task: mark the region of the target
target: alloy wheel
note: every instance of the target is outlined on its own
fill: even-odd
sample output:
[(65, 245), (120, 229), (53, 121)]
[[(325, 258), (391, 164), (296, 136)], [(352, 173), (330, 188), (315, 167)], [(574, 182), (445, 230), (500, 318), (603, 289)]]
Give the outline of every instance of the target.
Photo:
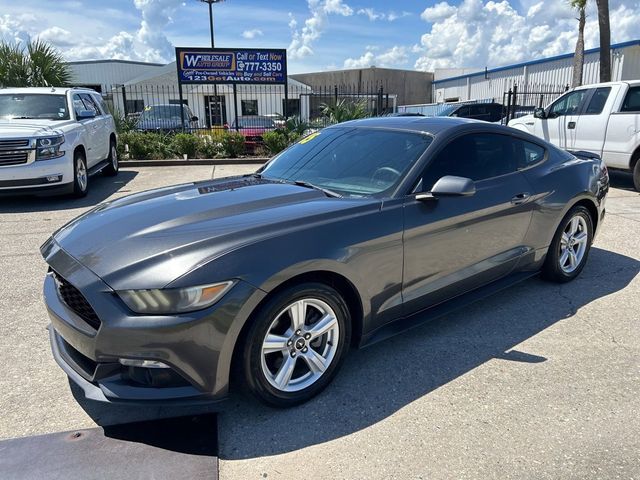
[(571, 273), (577, 269), (581, 264), (587, 250), (589, 236), (586, 220), (580, 215), (575, 215), (568, 223), (563, 232), (560, 242), (560, 251), (559, 262), (561, 270), (566, 273)]
[(340, 334), (339, 324), (334, 310), (324, 301), (313, 298), (303, 298), (291, 303), (278, 314), (270, 325), (262, 345), (261, 360), (262, 372), (270, 385), (282, 392), (294, 392), (302, 390), (314, 384), (321, 378), (336, 356)]
[(76, 178), (78, 187), (81, 191), (85, 191), (87, 188), (88, 180), (88, 176), (85, 161), (81, 158), (76, 159)]

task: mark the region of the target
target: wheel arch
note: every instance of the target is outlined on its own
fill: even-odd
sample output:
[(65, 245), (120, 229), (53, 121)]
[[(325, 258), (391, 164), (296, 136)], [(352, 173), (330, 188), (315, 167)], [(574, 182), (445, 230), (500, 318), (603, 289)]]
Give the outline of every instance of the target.
[(633, 173), (633, 171), (636, 165), (640, 159), (640, 143), (635, 149), (631, 156), (630, 163), (630, 169)]
[(86, 162), (87, 158), (87, 153), (85, 148), (84, 145), (80, 144), (74, 148), (74, 157), (75, 159), (75, 155), (79, 152), (83, 154)]
[(362, 336), (364, 320), (364, 311), (362, 299), (356, 287), (346, 276), (331, 270), (313, 270), (300, 273), (281, 282), (269, 290), (267, 294), (253, 309), (241, 329), (236, 339), (232, 354), (231, 371), (238, 371), (242, 362), (243, 349), (246, 342), (246, 338), (256, 314), (272, 296), (291, 286), (304, 283), (321, 283), (335, 289), (343, 298), (348, 307), (351, 320), (352, 333), (351, 338), (351, 347), (358, 345)]

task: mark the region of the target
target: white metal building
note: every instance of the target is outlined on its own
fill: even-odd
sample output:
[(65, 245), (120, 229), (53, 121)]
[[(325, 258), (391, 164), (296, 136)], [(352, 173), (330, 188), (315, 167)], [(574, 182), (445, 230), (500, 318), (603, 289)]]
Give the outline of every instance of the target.
[[(501, 103), (504, 93), (516, 83), (520, 91), (538, 89), (556, 89), (571, 83), (573, 59), (573, 53), (471, 73), (440, 79), (437, 71), (433, 85), (433, 98), (436, 103), (465, 101), (480, 99), (493, 99)], [(640, 39), (612, 45), (612, 81), (640, 79)], [(599, 48), (585, 50), (583, 84), (599, 83)]]
[(104, 93), (111, 89), (113, 86), (124, 84), (135, 78), (148, 74), (160, 71), (164, 66), (163, 64), (150, 63), (122, 60), (93, 60), (89, 61), (82, 61), (68, 62), (69, 67), (71, 68), (73, 77), (72, 80), (73, 85), (91, 88)]

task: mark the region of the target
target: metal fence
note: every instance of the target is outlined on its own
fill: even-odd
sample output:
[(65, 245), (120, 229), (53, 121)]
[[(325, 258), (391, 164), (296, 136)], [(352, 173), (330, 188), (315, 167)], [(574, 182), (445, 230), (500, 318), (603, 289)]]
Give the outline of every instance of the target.
[[(377, 116), (397, 111), (397, 95), (388, 91), (382, 84), (370, 84), (363, 87), (349, 86), (328, 86), (312, 87), (292, 80), (286, 85), (183, 85), (181, 93), (177, 84), (139, 84), (113, 87), (103, 94), (115, 115), (134, 124), (136, 129), (152, 131), (203, 130), (225, 129), (236, 130), (276, 128), (286, 118), (296, 117), (315, 128), (325, 127), (330, 120), (323, 112), (324, 105), (335, 105), (342, 100), (355, 104), (361, 104), (369, 116)], [(184, 106), (181, 110), (181, 99)]]
[(503, 120), (503, 124), (508, 124), (509, 120), (533, 113), (535, 109), (547, 106), (569, 89), (569, 85), (560, 86), (556, 85), (533, 84), (529, 84), (521, 89), (515, 84), (508, 91), (504, 92), (502, 104), (505, 106), (505, 116)]

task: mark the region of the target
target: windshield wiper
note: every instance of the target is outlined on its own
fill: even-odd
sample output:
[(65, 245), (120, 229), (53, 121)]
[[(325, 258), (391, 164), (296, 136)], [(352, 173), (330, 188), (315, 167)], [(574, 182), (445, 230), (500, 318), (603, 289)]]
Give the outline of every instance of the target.
[(338, 193), (328, 189), (320, 187), (305, 181), (299, 180), (291, 182), (296, 185), (317, 190), (321, 192), (330, 197), (338, 198), (342, 198), (342, 195), (338, 194)]

